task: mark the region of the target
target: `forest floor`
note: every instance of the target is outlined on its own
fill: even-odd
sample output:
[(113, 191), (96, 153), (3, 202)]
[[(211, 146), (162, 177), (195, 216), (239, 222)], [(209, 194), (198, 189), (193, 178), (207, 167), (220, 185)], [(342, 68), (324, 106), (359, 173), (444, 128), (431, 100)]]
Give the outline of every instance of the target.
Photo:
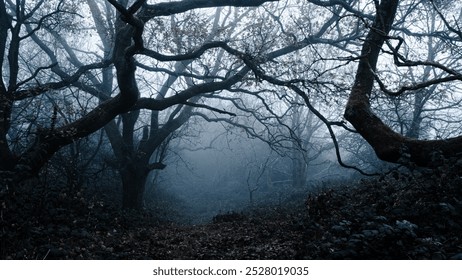
[(303, 205), (280, 208), (268, 208), (242, 213), (229, 213), (216, 216), (209, 224), (188, 226), (159, 221), (154, 216), (147, 213), (121, 211), (102, 200), (84, 198), (81, 193), (66, 193), (57, 189), (38, 187), (0, 193), (1, 210), (0, 217), (0, 259), (7, 259), (326, 259), (462, 259), (462, 177), (448, 172), (426, 175), (404, 175), (397, 173), (380, 178), (363, 180), (354, 184), (321, 189), (310, 194)]

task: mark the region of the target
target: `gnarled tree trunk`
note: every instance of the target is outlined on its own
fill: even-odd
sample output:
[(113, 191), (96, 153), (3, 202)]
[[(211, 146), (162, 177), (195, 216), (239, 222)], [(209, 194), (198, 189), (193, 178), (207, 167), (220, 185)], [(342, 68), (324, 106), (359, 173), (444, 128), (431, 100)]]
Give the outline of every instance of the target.
[(353, 87), (351, 91), (344, 115), (346, 119), (351, 123), (360, 134), (373, 148), (380, 159), (390, 162), (399, 163), (413, 163), (419, 166), (428, 167), (434, 167), (442, 165), (447, 158), (462, 157), (462, 136), (444, 140), (419, 140), (405, 137), (394, 131), (380, 120), (371, 110), (370, 105), (370, 98), (375, 79), (373, 73), (376, 69), (378, 59), (387, 35), (391, 29), (399, 2), (399, 0), (383, 0), (378, 8), (375, 20), (363, 44), (361, 55)]

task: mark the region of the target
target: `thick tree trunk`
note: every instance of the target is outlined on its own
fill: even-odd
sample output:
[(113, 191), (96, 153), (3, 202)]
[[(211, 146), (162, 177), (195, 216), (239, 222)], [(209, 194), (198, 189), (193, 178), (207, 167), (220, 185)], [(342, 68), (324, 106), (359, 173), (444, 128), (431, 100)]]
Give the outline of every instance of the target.
[(120, 172), (122, 183), (122, 207), (126, 209), (130, 209), (141, 210), (143, 207), (143, 203), (145, 190), (145, 186), (147, 178), (148, 173), (150, 173), (146, 171), (146, 165), (138, 163), (128, 163)]
[(429, 141), (413, 139), (403, 136), (395, 132), (388, 126), (381, 121), (371, 110), (369, 100), (374, 83), (374, 77), (373, 73), (376, 69), (378, 58), (387, 35), (391, 29), (399, 1), (397, 0), (383, 0), (380, 5), (377, 12), (376, 18), (364, 42), (355, 80), (346, 108), (344, 116), (373, 148), (380, 159), (391, 162), (398, 163), (412, 163), (426, 167), (434, 167), (442, 165), (450, 158), (458, 158), (462, 157), (462, 136), (444, 140), (429, 140)]
[(5, 92), (0, 89), (0, 171), (13, 170), (14, 166), (17, 161), (14, 156), (9, 147), (7, 138), (7, 134), (10, 126), (11, 112), (12, 108), (12, 104), (11, 100), (7, 97)]

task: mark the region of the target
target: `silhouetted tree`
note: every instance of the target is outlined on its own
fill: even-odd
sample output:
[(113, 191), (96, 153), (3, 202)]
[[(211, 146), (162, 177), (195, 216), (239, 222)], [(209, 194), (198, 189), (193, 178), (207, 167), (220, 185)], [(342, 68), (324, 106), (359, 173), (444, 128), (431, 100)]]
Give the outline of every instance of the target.
[[(393, 29), (393, 21), (401, 19), (396, 17), (400, 2), (396, 0), (383, 0), (376, 7), (376, 15), (363, 44), (354, 84), (351, 91), (345, 113), (345, 117), (370, 144), (381, 159), (392, 162), (403, 163), (412, 163), (422, 166), (434, 167), (443, 164), (445, 159), (459, 158), (462, 151), (462, 136), (441, 140), (419, 140), (401, 135), (394, 131), (377, 117), (370, 108), (370, 98), (376, 80), (384, 92), (391, 95), (398, 95), (413, 91), (417, 91), (440, 83), (461, 80), (461, 74), (450, 66), (446, 66), (435, 61), (423, 61), (412, 59), (401, 52), (401, 46), (405, 43), (404, 39), (397, 34), (389, 34)], [(422, 78), (421, 82), (408, 86), (404, 86), (395, 91), (391, 91), (385, 88), (383, 83), (377, 78), (376, 71), (379, 58), (386, 53), (391, 53), (397, 66), (408, 67), (431, 66), (435, 71), (444, 73), (443, 77), (435, 77), (431, 79)], [(462, 39), (462, 33), (442, 17), (446, 27), (442, 32), (443, 36), (453, 37), (454, 43)], [(386, 43), (387, 51), (382, 51), (382, 46)]]
[[(0, 65), (4, 69), (0, 83), (0, 169), (7, 182), (20, 181), (38, 173), (40, 169), (58, 149), (77, 139), (84, 137), (98, 130), (118, 115), (132, 110), (140, 97), (136, 73), (137, 68), (135, 56), (144, 56), (156, 58), (162, 61), (189, 60), (199, 57), (208, 49), (217, 45), (206, 45), (188, 54), (167, 56), (145, 48), (143, 34), (146, 23), (158, 17), (182, 13), (193, 9), (224, 6), (258, 6), (268, 1), (187, 1), (146, 5), (146, 1), (135, 1), (128, 7), (128, 1), (109, 1), (118, 11), (121, 19), (115, 28), (115, 33), (105, 34), (112, 39), (110, 52), (102, 54), (92, 48), (85, 50), (79, 47), (85, 63), (75, 64), (77, 58), (63, 55), (67, 59), (61, 59), (61, 49), (54, 49), (58, 44), (64, 49), (71, 47), (71, 43), (52, 40), (54, 30), (62, 31), (66, 20), (72, 28), (80, 3), (68, 1), (42, 1), (32, 2), (26, 5), (26, 0), (13, 2), (5, 1), (0, 2)], [(12, 152), (8, 136), (11, 125), (11, 117), (16, 104), (23, 100), (31, 100), (46, 93), (74, 87), (80, 88), (85, 87), (95, 95), (99, 95), (103, 100), (85, 115), (69, 123), (57, 124), (53, 122), (51, 115), (48, 127), (38, 127), (35, 136), (25, 150)], [(159, 100), (146, 100), (137, 106), (146, 106), (153, 110), (162, 110), (176, 104), (182, 103), (197, 94), (227, 88), (242, 77), (240, 73), (221, 81), (197, 85), (182, 94)], [(119, 94), (113, 96), (109, 88), (87, 86), (86, 79), (97, 79), (109, 73), (103, 69), (108, 69), (112, 64), (115, 69), (115, 80)], [(27, 49), (33, 49), (34, 45), (48, 58), (35, 66), (32, 60), (27, 61), (26, 71), (22, 71), (22, 53)], [(83, 26), (88, 30), (92, 28), (99, 32), (98, 26)]]
[[(428, 140), (418, 139), (424, 100), (440, 100), (428, 106), (441, 108), (459, 103), (443, 101), (455, 96), (456, 86), (444, 88), (447, 84), (456, 85), (462, 80), (459, 62), (432, 55), (436, 46), (450, 56), (460, 57), (462, 36), (458, 23), (461, 17), (460, 3), (453, 1), (343, 1), (209, 0), (188, 0), (150, 4), (144, 0), (130, 1), (126, 0), (88, 1), (81, 12), (81, 1), (0, 1), (0, 64), (2, 68), (0, 83), (0, 176), (7, 185), (36, 175), (43, 166), (59, 149), (104, 127), (119, 162), (119, 171), (127, 188), (127, 207), (139, 208), (146, 175), (150, 170), (163, 167), (162, 162), (153, 162), (151, 155), (168, 136), (193, 116), (212, 121), (222, 121), (239, 125), (234, 119), (212, 116), (201, 111), (232, 115), (240, 112), (256, 118), (260, 131), (248, 123), (242, 128), (267, 142), (270, 138), (254, 132), (264, 132), (273, 137), (273, 124), (285, 125), (280, 113), (288, 110), (277, 106), (277, 99), (286, 100), (287, 93), (300, 96), (310, 111), (325, 124), (341, 165), (351, 167), (342, 161), (335, 127), (353, 131), (346, 121), (371, 145), (380, 159), (392, 162), (435, 167), (452, 158), (459, 159), (462, 151), (462, 137)], [(407, 131), (396, 132), (374, 112), (372, 104), (377, 94), (398, 97), (414, 95), (412, 120)], [(211, 34), (205, 26), (209, 21), (185, 15), (193, 10), (224, 7), (263, 7), (254, 11), (265, 15), (251, 17), (235, 15), (237, 27), (223, 26)], [(387, 80), (380, 71), (383, 65), (392, 65), (414, 75), (396, 86), (396, 79)], [(56, 101), (61, 98), (67, 102), (88, 102), (86, 113), (74, 118), (65, 118), (64, 104)], [(406, 24), (415, 22), (421, 12), (433, 16), (433, 25), (423, 33)], [(339, 112), (342, 105), (346, 107), (343, 121), (340, 114), (331, 116), (314, 105), (319, 99)], [(182, 15), (184, 21), (193, 23), (165, 28), (165, 18)], [(172, 89), (162, 93), (148, 88), (159, 79)], [(236, 110), (232, 113), (214, 106), (217, 100), (234, 105)], [(239, 30), (239, 36), (230, 40), (223, 28)], [(425, 40), (427, 56), (412, 50)], [(80, 20), (79, 14), (87, 9), (93, 14), (92, 20)], [(351, 69), (353, 64), (357, 74), (350, 79), (346, 69)], [(270, 139), (275, 143), (283, 143), (292, 137)], [(439, 87), (442, 96), (434, 97), (434, 87)], [(246, 106), (249, 101), (258, 101), (259, 107)], [(438, 126), (442, 121), (434, 118), (431, 125)], [(71, 97), (74, 90), (86, 96)], [(177, 41), (165, 45), (164, 39)], [(268, 122), (266, 115), (277, 122)], [(254, 99), (240, 98), (244, 94)], [(50, 101), (44, 105), (45, 96)], [(145, 111), (150, 117), (143, 118)], [(200, 31), (191, 30), (192, 25)]]

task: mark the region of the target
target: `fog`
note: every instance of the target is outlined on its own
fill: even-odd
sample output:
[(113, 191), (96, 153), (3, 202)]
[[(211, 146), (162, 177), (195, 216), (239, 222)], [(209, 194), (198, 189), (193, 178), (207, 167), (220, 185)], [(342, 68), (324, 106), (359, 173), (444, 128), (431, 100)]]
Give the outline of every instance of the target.
[[(302, 186), (294, 186), (292, 178), (292, 159), (287, 155), (278, 153), (265, 143), (258, 139), (251, 138), (245, 133), (237, 129), (229, 129), (218, 123), (207, 123), (202, 133), (192, 141), (178, 141), (172, 145), (176, 151), (170, 151), (169, 163), (166, 168), (151, 175), (147, 188), (147, 198), (148, 206), (165, 213), (165, 218), (181, 223), (192, 224), (210, 223), (215, 215), (238, 212), (249, 213), (267, 208), (282, 208), (286, 206), (302, 206), (309, 192), (353, 180), (359, 177), (357, 172), (343, 168), (336, 162), (334, 149), (327, 149), (315, 160), (307, 163), (306, 176), (308, 181)], [(325, 139), (324, 145), (330, 146), (330, 139)]]

